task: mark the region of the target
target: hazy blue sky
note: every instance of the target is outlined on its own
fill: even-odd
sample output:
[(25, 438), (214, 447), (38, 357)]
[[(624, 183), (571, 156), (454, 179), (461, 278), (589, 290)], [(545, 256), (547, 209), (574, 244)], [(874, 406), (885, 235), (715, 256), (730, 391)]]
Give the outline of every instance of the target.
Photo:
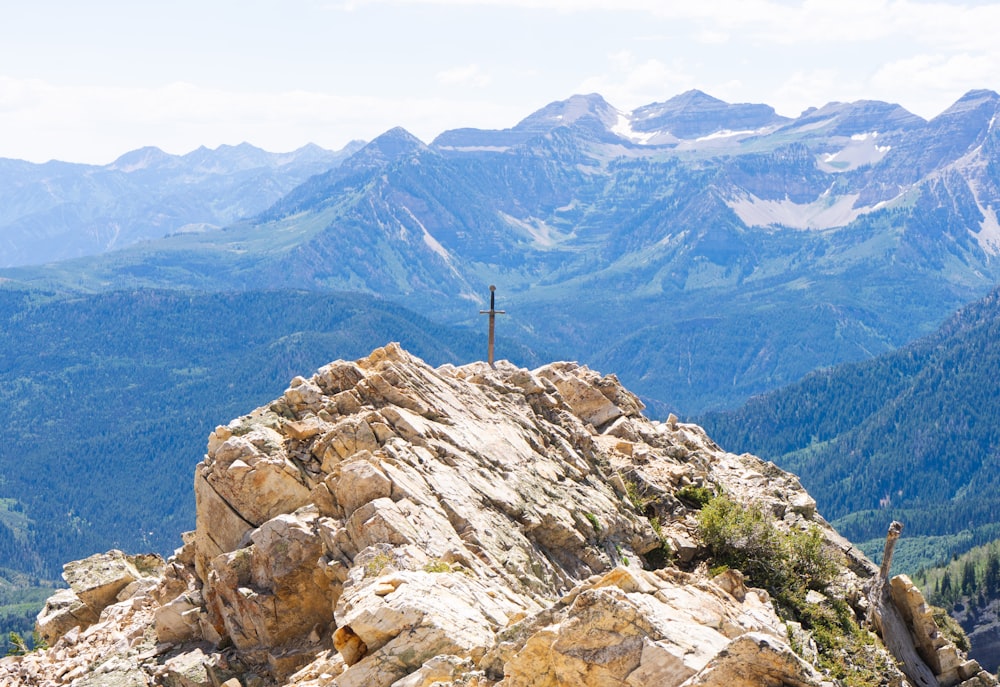
[(4, 1), (0, 13), (0, 157), (106, 163), (132, 149), (152, 144), (172, 153), (245, 141), (272, 151), (289, 151), (311, 141), (334, 150), (354, 138), (370, 139), (393, 126), (402, 126), (427, 142), (446, 129), (464, 126), (506, 128), (548, 103), (578, 93), (597, 92), (624, 111), (696, 88), (730, 102), (765, 102), (789, 117), (831, 101), (874, 99), (895, 102), (928, 119), (940, 113), (971, 88), (1000, 89), (1000, 3), (976, 1), (874, 0), (511, 0), (172, 0), (168, 2), (80, 0)]

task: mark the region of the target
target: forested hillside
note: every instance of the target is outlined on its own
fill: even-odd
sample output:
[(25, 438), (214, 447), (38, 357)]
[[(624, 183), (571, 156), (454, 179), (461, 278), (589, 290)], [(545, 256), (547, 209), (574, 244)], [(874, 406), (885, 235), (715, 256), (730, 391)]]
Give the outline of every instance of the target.
[(993, 541), (986, 545), (976, 547), (960, 556), (954, 556), (942, 565), (917, 571), (913, 580), (924, 589), (930, 602), (945, 609), (960, 624), (967, 635), (971, 645), (970, 656), (979, 661), (985, 669), (995, 672), (1000, 666), (1000, 541)]
[(36, 616), (46, 600), (53, 592), (56, 586), (63, 586), (62, 581), (47, 581), (0, 567), (0, 658), (18, 649), (12, 641), (11, 633), (15, 633), (18, 639), (25, 641), (28, 647), (32, 646)]
[[(57, 579), (62, 563), (111, 548), (168, 553), (180, 544), (180, 532), (193, 528), (192, 470), (203, 454), (208, 434), (217, 425), (282, 393), (291, 378), (338, 358), (354, 359), (393, 339), (433, 364), (466, 362), (485, 357), (485, 334), (438, 325), (399, 307), (365, 295), (288, 292), (251, 292), (236, 294), (206, 294), (159, 291), (115, 292), (91, 296), (63, 297), (0, 289), (0, 414), (6, 420), (0, 450), (0, 566)], [(535, 361), (525, 349), (509, 347), (501, 324), (497, 355), (527, 364)]]
[(863, 362), (815, 372), (795, 385), (752, 399), (740, 411), (707, 415), (699, 420), (713, 437), (729, 450), (754, 452), (799, 475), (821, 509), (845, 536), (865, 545), (870, 554), (878, 554), (887, 523), (895, 519), (906, 523), (906, 535), (900, 542), (894, 567), (911, 571), (1000, 536), (1000, 374), (1000, 292), (994, 291), (986, 298), (965, 308), (934, 334), (894, 352)]

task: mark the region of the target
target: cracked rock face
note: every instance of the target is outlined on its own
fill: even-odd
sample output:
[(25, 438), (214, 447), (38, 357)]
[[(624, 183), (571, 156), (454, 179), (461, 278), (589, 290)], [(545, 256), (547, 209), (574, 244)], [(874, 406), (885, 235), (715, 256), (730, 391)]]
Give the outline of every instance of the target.
[(11, 674), (64, 685), (90, 671), (126, 684), (363, 686), (376, 687), (458, 686), (828, 684), (822, 674), (788, 647), (789, 629), (775, 613), (765, 591), (748, 589), (736, 570), (711, 579), (697, 562), (700, 549), (692, 506), (676, 495), (683, 488), (699, 487), (764, 504), (784, 528), (817, 525), (842, 568), (837, 588), (857, 599), (876, 568), (825, 524), (796, 478), (756, 458), (725, 453), (694, 425), (652, 422), (641, 415), (642, 403), (614, 378), (565, 361), (529, 371), (504, 363), (431, 368), (392, 343), (361, 360), (332, 362), (307, 379), (297, 376), (279, 399), (213, 431), (204, 460), (195, 468), (196, 529), (149, 582), (130, 581), (89, 609), (92, 617), (75, 621), (73, 599), (63, 599), (63, 624), (51, 627), (52, 650), (0, 662), (0, 685)]

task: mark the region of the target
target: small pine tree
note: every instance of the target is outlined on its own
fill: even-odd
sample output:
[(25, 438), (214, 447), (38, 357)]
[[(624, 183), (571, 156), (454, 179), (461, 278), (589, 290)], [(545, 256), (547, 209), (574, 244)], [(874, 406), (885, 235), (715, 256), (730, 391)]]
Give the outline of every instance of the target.
[(947, 602), (951, 600), (952, 586), (950, 571), (946, 569), (941, 579), (940, 586), (940, 593), (941, 599)]
[(997, 551), (991, 548), (988, 557), (984, 577), (984, 582), (985, 592), (988, 599), (996, 598), (1000, 593), (1000, 556), (998, 556)]
[(7, 655), (9, 656), (26, 655), (29, 651), (27, 644), (19, 633), (11, 631), (8, 635), (9, 648), (8, 646)]
[(970, 596), (974, 595), (977, 587), (976, 582), (975, 566), (970, 558), (967, 558), (963, 566), (961, 589), (963, 595)]

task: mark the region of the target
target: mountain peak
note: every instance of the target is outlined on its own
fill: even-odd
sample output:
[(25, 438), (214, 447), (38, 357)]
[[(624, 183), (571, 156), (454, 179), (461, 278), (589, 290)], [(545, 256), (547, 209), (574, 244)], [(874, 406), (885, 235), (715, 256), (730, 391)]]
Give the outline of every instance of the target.
[(214, 149), (203, 146), (183, 156), (183, 160), (203, 171), (211, 173), (225, 173), (234, 169), (251, 169), (271, 165), (277, 155), (269, 152), (245, 142), (235, 145), (221, 144)]
[(990, 90), (980, 89), (967, 92), (949, 108), (929, 122), (920, 145), (919, 155), (922, 160), (921, 167), (939, 167), (956, 161), (980, 147), (988, 135), (1000, 109), (1000, 95)]
[(125, 172), (130, 172), (155, 167), (174, 158), (173, 156), (154, 146), (147, 146), (126, 153), (122, 155), (106, 167), (109, 169)]
[(714, 97), (698, 89), (691, 89), (674, 96), (663, 103), (664, 106), (669, 106), (676, 110), (684, 109), (714, 107), (724, 107), (729, 105), (724, 101)]
[(372, 161), (378, 160), (383, 161), (391, 161), (406, 155), (427, 148), (425, 144), (405, 129), (401, 127), (395, 127), (385, 132), (360, 149), (352, 159)]
[(698, 90), (689, 90), (661, 103), (655, 103), (638, 108), (631, 113), (631, 128), (638, 132), (665, 132), (681, 139), (692, 139), (723, 131), (751, 131), (785, 123), (789, 120), (776, 114), (772, 107), (762, 104), (730, 104)]
[[(197, 528), (169, 562), (115, 551), (66, 565), (68, 588), (53, 596), (39, 618), (40, 631), (53, 648), (29, 664), (31, 684), (94, 664), (109, 685), (156, 668), (168, 684), (191, 666), (207, 666), (214, 683), (266, 669), (271, 684), (335, 684), (367, 685), (428, 684), (432, 682), (528, 685), (544, 670), (551, 684), (692, 684), (719, 687), (737, 671), (747, 684), (823, 684), (823, 674), (790, 647), (788, 627), (761, 589), (753, 589), (735, 568), (712, 578), (705, 573), (715, 544), (699, 542), (698, 511), (716, 501), (717, 519), (750, 510), (763, 519), (753, 527), (790, 546), (807, 531), (813, 554), (796, 549), (798, 558), (824, 560), (829, 572), (807, 572), (793, 582), (821, 588), (846, 604), (853, 629), (877, 569), (823, 520), (796, 478), (753, 456), (724, 453), (694, 424), (652, 422), (641, 415), (642, 404), (614, 378), (571, 362), (553, 363), (531, 371), (501, 362), (432, 368), (393, 343), (360, 360), (330, 362), (310, 378), (296, 377), (279, 399), (212, 431), (204, 460), (195, 469)], [(867, 671), (876, 658), (890, 679), (903, 680), (889, 651), (868, 640), (856, 657), (837, 647), (840, 668), (848, 673)], [(898, 622), (927, 607), (918, 589), (900, 579), (904, 601), (871, 601), (871, 614)], [(915, 636), (926, 634), (942, 664), (976, 672), (939, 633), (928, 613), (920, 613)], [(935, 674), (907, 653), (903, 669), (935, 685)], [(798, 564), (776, 549), (762, 561), (769, 571)], [(0, 679), (25, 672), (22, 662), (0, 660)], [(917, 656), (906, 630), (893, 643)], [(127, 625), (137, 641), (121, 643)]]
[(964, 116), (976, 112), (994, 112), (1000, 108), (1000, 94), (988, 89), (969, 90), (951, 106), (932, 121)]
[(599, 139), (614, 138), (609, 132), (618, 120), (618, 111), (599, 94), (593, 93), (585, 95), (574, 95), (564, 100), (552, 102), (523, 119), (512, 128), (503, 130), (458, 129), (444, 132), (435, 139), (432, 145), (436, 147), (465, 149), (484, 148), (500, 149), (519, 144), (537, 136), (541, 136), (561, 127), (570, 127), (584, 132)]
[(996, 103), (1000, 102), (1000, 94), (990, 89), (972, 89), (965, 93), (957, 102), (960, 103), (968, 101), (980, 101), (987, 100)]
[(599, 94), (594, 93), (585, 95), (574, 95), (565, 100), (552, 102), (529, 116), (517, 124), (513, 129), (527, 131), (547, 131), (558, 126), (568, 126), (585, 119), (599, 122), (606, 127), (613, 126), (617, 118), (617, 111)]
[(819, 108), (810, 108), (785, 126), (786, 130), (803, 129), (821, 131), (826, 135), (849, 136), (874, 132), (884, 134), (888, 132), (905, 131), (916, 129), (926, 124), (925, 120), (897, 104), (871, 100), (861, 100), (849, 103), (831, 102)]

